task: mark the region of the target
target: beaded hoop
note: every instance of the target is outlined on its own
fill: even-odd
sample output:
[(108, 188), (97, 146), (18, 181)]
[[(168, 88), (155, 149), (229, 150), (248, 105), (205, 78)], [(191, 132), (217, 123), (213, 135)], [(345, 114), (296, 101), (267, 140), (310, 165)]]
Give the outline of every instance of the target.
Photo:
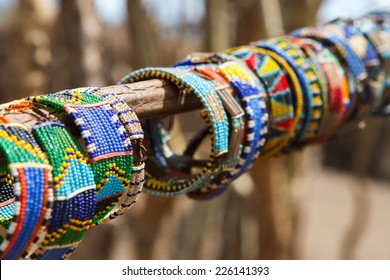
[[(228, 151), (228, 120), (220, 99), (215, 91), (213, 83), (203, 79), (197, 75), (183, 69), (173, 68), (155, 68), (151, 67), (138, 70), (123, 78), (119, 83), (132, 83), (137, 81), (158, 78), (166, 80), (172, 83), (179, 89), (182, 96), (192, 93), (198, 97), (204, 106), (204, 113), (210, 121), (209, 129), (211, 134), (212, 148), (209, 159), (206, 165), (199, 174), (190, 176), (187, 175), (183, 176), (176, 172), (169, 174), (160, 169), (158, 174), (155, 173), (156, 170), (147, 170), (149, 174), (146, 178), (143, 190), (147, 193), (154, 195), (173, 196), (194, 191), (208, 184), (220, 171), (220, 163)], [(152, 162), (145, 167), (152, 167)], [(164, 156), (169, 159), (169, 154)], [(153, 176), (150, 174), (162, 176)], [(157, 127), (158, 131), (161, 128)]]
[(133, 165), (130, 180), (130, 185), (124, 193), (120, 201), (117, 205), (105, 218), (98, 222), (98, 224), (102, 224), (119, 216), (124, 214), (124, 212), (134, 204), (135, 204), (142, 191), (144, 180), (144, 170), (145, 166), (142, 152), (144, 135), (140, 122), (136, 114), (123, 100), (113, 93), (108, 93), (100, 91), (97, 91), (92, 94), (100, 97), (104, 100), (110, 103), (111, 106), (119, 118), (127, 132), (132, 145), (133, 153)]
[(258, 51), (254, 48), (245, 46), (225, 51), (228, 53), (244, 60), (248, 67), (252, 69), (263, 84), (267, 91), (270, 115), (270, 121), (268, 138), (262, 152), (262, 156), (268, 155), (272, 155), (274, 150), (280, 143), (287, 142), (291, 136), (294, 120), (294, 109), (293, 96), (287, 80), (287, 78), (279, 64), (270, 56), (264, 53)]
[(33, 259), (62, 259), (72, 252), (81, 241), (87, 230), (91, 225), (95, 210), (96, 202), (96, 187), (92, 170), (88, 165), (86, 156), (82, 153), (77, 142), (75, 142), (69, 134), (63, 124), (49, 122), (37, 125), (33, 129), (33, 134), (38, 143), (46, 154), (53, 168), (54, 198), (52, 217), (44, 238), (40, 246), (31, 257)]
[(91, 223), (95, 224), (109, 216), (112, 210), (117, 204), (125, 191), (130, 186), (130, 176), (132, 168), (132, 148), (129, 136), (119, 119), (108, 102), (97, 96), (93, 95), (100, 88), (80, 88), (71, 91), (67, 90), (52, 94), (29, 98), (35, 103), (55, 109), (58, 114), (65, 113), (74, 122), (84, 141), (88, 156), (88, 159), (93, 171), (96, 185), (96, 193), (97, 203), (94, 217)]
[(10, 176), (8, 174), (6, 184), (1, 187), (7, 187), (9, 193), (13, 191), (9, 189), (12, 183), (14, 197), (6, 195), (11, 198), (6, 201), (2, 202), (0, 209), (1, 217), (7, 219), (0, 224), (7, 234), (1, 237), (0, 254), (0, 258), (6, 260), (23, 258), (32, 253), (35, 248), (37, 243), (43, 238), (44, 230), (48, 223), (51, 215), (53, 199), (53, 191), (51, 183), (51, 166), (49, 165), (45, 155), (41, 150), (31, 134), (23, 126), (16, 124), (11, 123), (0, 125), (0, 148), (7, 159)]

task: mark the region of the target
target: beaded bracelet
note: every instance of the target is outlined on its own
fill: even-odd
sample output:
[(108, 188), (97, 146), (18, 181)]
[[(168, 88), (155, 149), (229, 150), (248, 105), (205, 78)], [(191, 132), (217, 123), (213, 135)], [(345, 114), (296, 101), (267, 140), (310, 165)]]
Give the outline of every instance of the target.
[(93, 171), (96, 185), (96, 195), (97, 203), (94, 217), (91, 222), (95, 224), (109, 216), (112, 209), (116, 206), (123, 194), (130, 185), (130, 179), (132, 168), (132, 148), (129, 136), (119, 119), (108, 102), (97, 96), (93, 95), (100, 88), (80, 88), (71, 91), (67, 90), (52, 94), (28, 98), (35, 104), (54, 109), (58, 115), (64, 114), (74, 122), (84, 141), (88, 156), (89, 162)]
[[(302, 51), (287, 41), (280, 38), (276, 38), (266, 41), (268, 42), (261, 41), (252, 43), (258, 47), (270, 50), (275, 52), (282, 56), (294, 69), (300, 82), (304, 98), (303, 99), (304, 108), (301, 120), (297, 130), (295, 134), (293, 142), (300, 142), (306, 139), (310, 139), (318, 133), (319, 128), (319, 124), (322, 118), (323, 108), (323, 104), (321, 98), (314, 100), (312, 95), (320, 95), (318, 80), (309, 62), (305, 57)], [(295, 145), (290, 145), (288, 149), (296, 148)]]
[(230, 82), (235, 94), (237, 95), (246, 114), (246, 138), (243, 145), (243, 149), (240, 162), (226, 179), (226, 182), (237, 178), (248, 170), (251, 166), (254, 160), (258, 158), (265, 143), (268, 130), (268, 121), (269, 117), (266, 104), (267, 100), (265, 89), (258, 79), (248, 67), (242, 61), (232, 56), (224, 54), (219, 54), (195, 53), (190, 55), (185, 59), (175, 65), (195, 65), (211, 63), (218, 63), (218, 70), (221, 75)]
[(94, 180), (93, 173), (87, 162), (87, 158), (81, 151), (78, 144), (70, 135), (63, 124), (48, 122), (33, 127), (33, 134), (36, 140), (42, 149), (46, 154), (53, 168), (54, 196), (54, 201), (52, 217), (43, 240), (39, 247), (31, 257), (31, 259), (63, 259), (74, 250), (83, 238), (87, 230), (91, 225), (95, 210), (96, 202), (96, 186)]
[(306, 140), (301, 142), (300, 144), (303, 145), (310, 143), (321, 135), (324, 127), (324, 123), (328, 113), (328, 89), (327, 78), (322, 67), (321, 67), (318, 55), (322, 53), (316, 50), (324, 49), (324, 47), (319, 43), (313, 40), (305, 38), (299, 38), (288, 36), (283, 36), (282, 38), (292, 43), (301, 49), (305, 55), (308, 60), (313, 71), (315, 75), (316, 82), (312, 83), (312, 89), (314, 85), (313, 98), (313, 103), (318, 105), (322, 104), (319, 110), (313, 109), (313, 115), (317, 114), (322, 116), (316, 125), (309, 130), (310, 135)]
[(257, 48), (243, 46), (234, 49), (228, 50), (226, 52), (241, 59), (253, 70), (264, 86), (267, 91), (270, 115), (270, 119), (269, 132), (266, 143), (262, 151), (262, 156), (268, 156), (272, 155), (277, 151), (276, 147), (287, 142), (290, 138), (293, 132), (294, 118), (294, 110), (293, 95), (287, 81), (287, 78), (279, 64), (270, 56), (255, 49)]
[(382, 67), (382, 71), (381, 72), (380, 61), (374, 47), (366, 37), (355, 27), (351, 23), (341, 19), (339, 19), (322, 27), (323, 30), (328, 31), (347, 42), (351, 48), (361, 60), (364, 64), (366, 68), (368, 76), (367, 82), (364, 84), (365, 88), (359, 95), (358, 106), (356, 106), (356, 111), (353, 115), (358, 121), (367, 117), (371, 114), (373, 108), (377, 107), (382, 97), (383, 93), (385, 75)]
[[(200, 76), (208, 80), (212, 80), (216, 85), (215, 90), (221, 100), (224, 107), (229, 117), (231, 126), (229, 141), (229, 148), (227, 153), (224, 158), (220, 161), (221, 168), (218, 175), (208, 182), (208, 184), (189, 194), (190, 197), (196, 199), (209, 199), (221, 194), (226, 189), (226, 185), (229, 181), (229, 173), (238, 165), (242, 149), (241, 141), (244, 133), (244, 111), (231, 94), (231, 89), (228, 81), (218, 73), (216, 65), (209, 65), (191, 66), (189, 62), (186, 66), (177, 66), (176, 69), (180, 68)], [(167, 143), (164, 139), (169, 138), (169, 133), (166, 133), (164, 129), (155, 129), (157, 128), (163, 128), (151, 121), (147, 124), (155, 128), (151, 134), (155, 135), (154, 142), (160, 144), (151, 146), (155, 154), (159, 154), (160, 163), (173, 169), (177, 169), (177, 162), (179, 157), (172, 151)], [(207, 127), (210, 127), (211, 121), (203, 110), (202, 116), (208, 126), (201, 130), (188, 142), (183, 155), (192, 158), (203, 139), (207, 136)], [(170, 159), (175, 157), (175, 160)]]
[[(212, 148), (209, 159), (206, 165), (198, 175), (184, 175), (177, 172), (168, 173), (163, 170), (158, 170), (148, 169), (148, 167), (153, 167), (153, 163), (146, 165), (148, 174), (146, 177), (143, 190), (148, 194), (157, 195), (161, 195), (169, 197), (194, 191), (206, 185), (213, 180), (213, 178), (219, 174), (220, 170), (220, 163), (228, 151), (228, 121), (227, 116), (223, 108), (222, 103), (215, 90), (213, 83), (203, 79), (197, 75), (183, 69), (173, 68), (155, 68), (151, 67), (138, 70), (131, 73), (122, 79), (119, 83), (132, 83), (137, 81), (158, 78), (166, 80), (174, 84), (179, 90), (182, 97), (186, 94), (194, 94), (199, 98), (203, 105), (205, 114), (210, 121), (209, 127), (212, 144)], [(170, 155), (165, 155), (166, 159)]]
[[(349, 96), (348, 100), (351, 100), (347, 105), (346, 117), (350, 118), (354, 110), (354, 104), (356, 104), (356, 99), (358, 95), (363, 89), (363, 84), (367, 77), (367, 73), (364, 64), (360, 58), (359, 58), (345, 41), (330, 33), (325, 32), (318, 29), (312, 28), (304, 28), (293, 31), (290, 35), (297, 37), (303, 37), (310, 38), (322, 42), (325, 46), (329, 47), (331, 51), (333, 51), (344, 65), (346, 65), (346, 72), (352, 75), (348, 77), (349, 83)], [(356, 88), (357, 93), (355, 92), (354, 88)], [(352, 85), (357, 85), (356, 87)]]
[[(201, 66), (189, 67), (196, 73), (197, 73), (203, 77), (213, 80), (217, 85), (216, 90), (229, 117), (230, 128), (229, 131), (229, 150), (226, 156), (221, 163), (221, 173), (205, 187), (195, 192), (189, 194), (190, 197), (196, 199), (211, 199), (223, 193), (227, 186), (229, 181), (230, 173), (239, 163), (242, 151), (242, 140), (244, 135), (245, 121), (244, 117), (245, 113), (238, 102), (233, 96), (233, 92), (227, 80), (223, 76), (219, 74), (217, 65), (199, 65)], [(184, 154), (192, 157), (206, 135), (202, 130), (189, 141), (184, 152)], [(210, 122), (205, 115), (206, 123)]]
[[(233, 96), (233, 92), (229, 85), (229, 82), (221, 75), (217, 72), (216, 67), (196, 66), (194, 71), (214, 81), (219, 85), (216, 90), (229, 117), (230, 128), (229, 133), (229, 148), (226, 157), (223, 161), (222, 168), (222, 172), (228, 172), (235, 168), (239, 161), (242, 149), (241, 140), (244, 134), (244, 118), (245, 112)], [(194, 150), (189, 142), (187, 146), (186, 150), (192, 150), (192, 156)], [(219, 183), (217, 179), (216, 184)], [(188, 154), (185, 151), (184, 154)]]
[[(309, 143), (318, 143), (324, 141), (334, 134), (344, 118), (347, 104), (349, 103), (348, 82), (344, 70), (335, 55), (320, 43), (310, 39), (303, 39), (295, 38), (298, 40), (304, 40), (299, 43), (313, 56), (313, 62), (318, 61), (319, 67), (325, 76), (325, 83), (327, 84), (326, 93), (327, 112), (322, 129), (318, 137), (310, 141)], [(290, 36), (289, 40), (294, 40)]]
[(368, 39), (373, 45), (376, 51), (379, 56), (381, 64), (385, 77), (385, 87), (381, 88), (383, 85), (376, 86), (384, 91), (381, 99), (374, 107), (373, 112), (374, 115), (381, 116), (390, 115), (390, 36), (388, 32), (390, 29), (390, 15), (383, 13), (371, 13), (368, 17), (364, 17), (353, 21), (354, 26), (356, 26)]
[[(258, 48), (254, 46), (246, 46), (249, 48), (257, 52), (266, 54), (278, 63), (285, 73), (288, 83), (293, 94), (294, 114), (294, 118), (290, 129), (285, 137), (280, 141), (271, 149), (267, 151), (267, 156), (279, 156), (285, 153), (285, 148), (287, 144), (292, 138), (296, 130), (302, 115), (303, 105), (303, 101), (302, 90), (297, 76), (292, 67), (287, 63), (283, 57), (274, 52), (264, 49)], [(230, 52), (229, 50), (226, 52)]]
[[(45, 154), (41, 151), (32, 134), (19, 124), (8, 123), (0, 125), (0, 147), (8, 162), (8, 171), (6, 184), (1, 186), (7, 190), (6, 197), (10, 199), (2, 202), (0, 207), (1, 225), (6, 234), (0, 237), (1, 242), (0, 247), (0, 258), (6, 260), (23, 258), (29, 255), (43, 237), (44, 230), (48, 223), (51, 215), (53, 199), (53, 191), (51, 183), (51, 167), (48, 163)], [(9, 189), (12, 183), (12, 190)]]
[(98, 224), (102, 224), (124, 214), (124, 212), (132, 206), (137, 200), (142, 191), (144, 180), (144, 168), (145, 166), (142, 152), (144, 135), (139, 119), (133, 110), (120, 98), (116, 94), (99, 91), (97, 91), (92, 93), (110, 103), (111, 106), (119, 118), (127, 132), (132, 145), (133, 153), (133, 165), (130, 178), (130, 185), (126, 190), (117, 206), (103, 219), (98, 222)]

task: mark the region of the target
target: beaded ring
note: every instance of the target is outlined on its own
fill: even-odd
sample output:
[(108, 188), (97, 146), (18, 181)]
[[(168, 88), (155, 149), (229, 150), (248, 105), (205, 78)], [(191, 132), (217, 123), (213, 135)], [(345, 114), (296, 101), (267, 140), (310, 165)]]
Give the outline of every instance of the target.
[(119, 118), (127, 132), (132, 145), (133, 153), (133, 165), (130, 178), (130, 185), (124, 193), (120, 201), (117, 205), (105, 218), (98, 222), (98, 224), (102, 224), (119, 216), (124, 214), (124, 212), (134, 204), (137, 200), (142, 191), (144, 180), (144, 170), (145, 166), (142, 152), (144, 135), (140, 122), (136, 114), (123, 100), (113, 93), (108, 93), (101, 91), (97, 91), (93, 93), (109, 103)]
[(28, 98), (35, 104), (54, 109), (58, 115), (62, 114), (69, 118), (74, 122), (84, 141), (88, 156), (89, 162), (93, 171), (96, 185), (96, 195), (97, 203), (94, 217), (91, 223), (95, 224), (111, 215), (111, 210), (117, 205), (127, 188), (131, 187), (130, 182), (130, 176), (132, 169), (132, 146), (128, 134), (117, 116), (108, 102), (97, 96), (93, 95), (100, 88), (80, 88), (71, 91), (67, 90), (52, 94)]
[(264, 86), (267, 91), (270, 116), (269, 134), (262, 152), (262, 156), (268, 156), (273, 155), (276, 147), (283, 143), (287, 142), (290, 138), (294, 122), (294, 109), (293, 96), (287, 80), (287, 78), (279, 64), (270, 56), (264, 53), (258, 51), (254, 48), (245, 46), (227, 50), (226, 52), (241, 59), (253, 70)]
[(8, 162), (8, 168), (9, 174), (5, 175), (5, 168), (2, 169), (2, 175), (6, 177), (1, 187), (2, 191), (6, 196), (7, 200), (2, 201), (0, 208), (1, 224), (2, 232), (6, 234), (0, 237), (0, 258), (6, 260), (23, 258), (31, 254), (37, 245), (43, 237), (44, 230), (48, 223), (51, 215), (53, 199), (53, 191), (51, 183), (51, 166), (49, 165), (45, 155), (41, 150), (30, 132), (28, 132), (22, 125), (11, 123), (0, 125), (0, 147)]
[(58, 123), (49, 122), (33, 126), (33, 134), (36, 140), (46, 154), (53, 168), (54, 196), (54, 201), (52, 217), (44, 238), (39, 247), (31, 257), (31, 259), (63, 259), (74, 250), (83, 238), (87, 230), (91, 225), (95, 210), (96, 202), (96, 186), (94, 180), (92, 169), (88, 165), (86, 156), (82, 153), (77, 142), (73, 139), (67, 131), (64, 125)]
[[(265, 42), (261, 41), (252, 43), (258, 47), (270, 50), (275, 52), (282, 56), (290, 65), (295, 71), (300, 82), (304, 98), (303, 101), (304, 108), (298, 129), (295, 133), (293, 142), (300, 142), (306, 139), (309, 139), (313, 137), (313, 131), (317, 132), (319, 128), (319, 123), (322, 118), (323, 104), (321, 99), (314, 100), (312, 95), (319, 95), (319, 89), (318, 80), (314, 71), (313, 71), (311, 66), (301, 50), (285, 40), (279, 38), (275, 38)], [(285, 149), (297, 148), (292, 145)]]
[[(216, 92), (213, 83), (203, 79), (190, 71), (184, 69), (172, 68), (156, 68), (150, 67), (135, 71), (124, 77), (119, 83), (132, 83), (137, 81), (158, 78), (166, 80), (174, 84), (180, 91), (182, 97), (186, 94), (195, 94), (200, 100), (204, 107), (204, 114), (210, 122), (209, 127), (212, 144), (212, 149), (209, 160), (206, 165), (198, 175), (192, 175), (184, 174), (175, 171), (168, 173), (161, 169), (161, 165), (158, 163), (160, 170), (156, 170), (151, 162), (146, 165), (149, 175), (146, 177), (143, 190), (148, 194), (157, 195), (161, 195), (169, 197), (194, 191), (206, 185), (214, 179), (220, 172), (220, 163), (228, 152), (228, 120), (221, 101)], [(169, 159), (170, 153), (163, 156)], [(161, 128), (157, 127), (158, 131)]]
[(195, 53), (188, 56), (176, 65), (198, 65), (212, 63), (217, 63), (219, 72), (225, 79), (229, 81), (235, 93), (240, 100), (246, 114), (246, 138), (243, 145), (243, 149), (240, 162), (226, 179), (226, 183), (233, 179), (237, 178), (248, 170), (260, 154), (265, 143), (268, 130), (268, 121), (269, 117), (266, 104), (267, 100), (265, 89), (258, 79), (242, 60), (230, 55), (222, 54)]

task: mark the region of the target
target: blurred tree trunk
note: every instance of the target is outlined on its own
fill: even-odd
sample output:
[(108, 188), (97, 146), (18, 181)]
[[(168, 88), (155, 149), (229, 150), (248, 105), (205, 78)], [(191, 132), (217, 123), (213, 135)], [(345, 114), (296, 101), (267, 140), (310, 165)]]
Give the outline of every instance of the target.
[(31, 95), (40, 94), (44, 93), (47, 89), (48, 83), (48, 79), (46, 75), (48, 67), (52, 62), (52, 58), (50, 50), (51, 43), (48, 34), (52, 23), (56, 15), (54, 7), (47, 1), (33, 0), (20, 0), (12, 20), (7, 37), (6, 46), (3, 46), (4, 58), (2, 65), (1, 81), (2, 85), (0, 95), (3, 102)]
[(228, 0), (206, 0), (206, 28), (207, 32), (206, 41), (207, 49), (210, 51), (221, 51), (233, 45), (234, 35), (234, 26), (236, 26), (235, 22), (237, 13), (232, 10), (232, 1)]
[(283, 24), (283, 20), (280, 2), (279, 0), (260, 0), (260, 12), (263, 16), (262, 17), (264, 22), (265, 30), (265, 37), (269, 38), (282, 35), (285, 33)]
[(60, 4), (60, 9), (57, 21), (53, 31), (53, 53), (54, 61), (53, 66), (49, 74), (51, 74), (51, 83), (50, 90), (55, 91), (67, 88), (74, 88), (84, 86), (101, 86), (105, 84), (103, 79), (102, 70), (102, 63), (100, 39), (101, 39), (101, 27), (97, 19), (92, 0), (62, 0)]
[(317, 11), (322, 1), (323, 0), (293, 0), (295, 1), (287, 0), (281, 0), (282, 7), (282, 11), (284, 22), (284, 28), (287, 33), (295, 29), (306, 26), (312, 26), (316, 24), (316, 17)]
[(148, 13), (141, 0), (127, 0), (128, 10), (128, 21), (133, 53), (131, 63), (135, 69), (148, 66), (161, 66), (161, 55), (160, 44), (158, 44), (158, 29), (152, 17)]

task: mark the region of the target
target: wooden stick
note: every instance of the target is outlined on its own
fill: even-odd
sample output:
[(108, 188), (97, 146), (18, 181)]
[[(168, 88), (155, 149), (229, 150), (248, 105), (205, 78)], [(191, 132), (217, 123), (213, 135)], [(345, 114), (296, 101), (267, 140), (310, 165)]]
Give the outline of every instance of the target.
[[(122, 98), (136, 113), (140, 119), (160, 117), (176, 114), (201, 108), (201, 103), (195, 96), (190, 94), (186, 95), (184, 102), (179, 102), (180, 94), (176, 87), (167, 82), (162, 80), (156, 79), (129, 84), (111, 86), (100, 88), (105, 92), (111, 92), (116, 94)], [(31, 110), (25, 110), (18, 112), (8, 112), (4, 115), (12, 122), (23, 123), (26, 127), (30, 128), (38, 122), (40, 116)], [(0, 105), (0, 110), (8, 107), (10, 103)]]

